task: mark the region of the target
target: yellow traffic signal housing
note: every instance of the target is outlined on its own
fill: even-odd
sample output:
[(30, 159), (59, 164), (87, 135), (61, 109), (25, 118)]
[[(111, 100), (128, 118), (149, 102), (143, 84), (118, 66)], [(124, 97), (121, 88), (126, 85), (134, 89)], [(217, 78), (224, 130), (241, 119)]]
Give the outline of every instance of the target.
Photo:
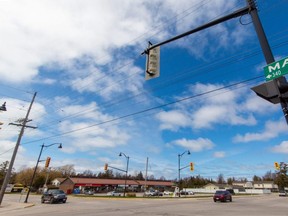
[(50, 163), (51, 158), (49, 157), (47, 157), (45, 164), (45, 168), (48, 168)]
[(274, 162), (274, 165), (275, 169), (280, 170), (280, 166), (278, 162)]
[(108, 166), (107, 162), (104, 166), (104, 170), (107, 171), (108, 170)]
[(194, 166), (193, 162), (190, 162), (190, 171), (194, 171)]

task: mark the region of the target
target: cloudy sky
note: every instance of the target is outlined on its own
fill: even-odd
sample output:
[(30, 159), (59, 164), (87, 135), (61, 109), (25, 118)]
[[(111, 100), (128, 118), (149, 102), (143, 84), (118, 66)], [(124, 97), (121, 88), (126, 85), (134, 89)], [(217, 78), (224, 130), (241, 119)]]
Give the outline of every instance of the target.
[[(145, 172), (147, 157), (149, 162), (147, 174), (174, 180), (178, 177), (178, 155), (181, 155), (181, 168), (194, 161), (196, 171), (190, 172), (188, 168), (181, 171), (181, 177), (197, 175), (216, 179), (220, 172), (226, 178), (231, 177), (251, 179), (255, 175), (263, 176), (268, 170), (274, 172), (273, 162), (288, 161), (288, 146), (287, 125), (280, 106), (272, 104), (256, 96), (250, 88), (265, 82), (263, 67), (266, 63), (257, 38), (250, 15), (245, 15), (175, 41), (161, 46), (160, 77), (146, 82), (145, 77), (146, 55), (141, 55), (149, 43), (156, 44), (247, 6), (245, 0), (177, 0), (121, 0), (56, 0), (0, 0), (0, 6), (0, 104), (6, 102), (7, 112), (0, 112), (0, 119), (3, 124), (0, 131), (0, 162), (10, 161), (20, 128), (10, 124), (25, 117), (34, 93), (38, 92), (29, 117), (28, 125), (37, 127), (37, 129), (26, 128), (14, 165), (16, 170), (35, 165), (42, 144), (63, 143), (63, 150), (58, 150), (56, 145), (44, 149), (42, 158), (52, 157), (50, 166), (55, 167), (73, 163), (77, 172), (89, 170), (95, 173), (102, 172), (105, 163), (124, 170), (126, 166), (126, 158), (117, 156), (122, 152), (129, 157), (129, 173)], [(259, 15), (276, 60), (287, 57), (288, 31), (287, 16), (288, 6), (287, 1), (258, 0)], [(191, 154), (186, 154), (187, 149)]]

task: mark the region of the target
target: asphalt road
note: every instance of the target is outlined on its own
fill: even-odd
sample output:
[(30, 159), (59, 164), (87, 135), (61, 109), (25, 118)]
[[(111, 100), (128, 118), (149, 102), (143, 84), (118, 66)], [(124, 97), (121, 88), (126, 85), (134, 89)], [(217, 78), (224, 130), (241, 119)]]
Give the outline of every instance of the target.
[[(36, 215), (47, 216), (59, 216), (57, 215), (66, 216), (94, 215), (101, 216), (111, 216), (115, 215), (120, 216), (126, 216), (133, 215), (142, 216), (146, 215), (153, 216), (192, 216), (190, 215), (199, 216), (217, 215), (226, 216), (263, 216), (267, 215), (280, 216), (288, 216), (288, 197), (280, 197), (276, 195), (246, 196), (233, 196), (233, 202), (219, 203), (221, 202), (214, 203), (212, 197), (206, 198), (135, 198), (107, 198), (93, 197), (83, 198), (69, 196), (66, 204), (40, 204), (40, 196), (31, 196), (28, 201), (35, 204), (34, 206), (17, 208), (5, 207), (5, 205), (0, 208), (0, 215), (18, 216), (19, 215), (23, 216), (26, 215), (32, 216)], [(14, 204), (17, 205), (19, 198), (11, 195), (5, 195), (6, 200), (15, 200)]]

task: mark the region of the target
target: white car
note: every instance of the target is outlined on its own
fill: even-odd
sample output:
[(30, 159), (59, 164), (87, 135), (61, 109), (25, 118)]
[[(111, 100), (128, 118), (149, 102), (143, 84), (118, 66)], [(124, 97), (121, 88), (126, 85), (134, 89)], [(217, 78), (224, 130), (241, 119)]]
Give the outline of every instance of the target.
[(166, 195), (172, 195), (174, 193), (170, 191), (164, 191), (163, 194)]
[(287, 192), (285, 191), (279, 191), (279, 196), (287, 196)]
[(107, 196), (121, 196), (121, 193), (115, 191), (111, 191), (107, 193)]

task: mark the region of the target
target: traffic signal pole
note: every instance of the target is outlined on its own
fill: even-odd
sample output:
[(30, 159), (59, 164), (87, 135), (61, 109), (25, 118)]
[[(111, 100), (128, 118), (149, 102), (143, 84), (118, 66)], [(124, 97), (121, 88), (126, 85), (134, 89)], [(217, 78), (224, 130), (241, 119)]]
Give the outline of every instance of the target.
[(184, 33), (157, 44), (153, 45), (150, 42), (150, 46), (141, 54), (148, 54), (150, 50), (151, 50), (162, 45), (166, 44), (179, 39), (181, 38), (197, 32), (208, 28), (218, 24), (229, 20), (249, 13), (251, 7), (247, 6), (234, 12), (230, 14), (220, 18), (212, 21), (196, 28)]
[[(267, 64), (270, 64), (276, 61), (275, 60), (267, 39), (259, 17), (257, 8), (254, 0), (246, 0), (247, 6), (234, 12), (230, 14), (210, 22), (189, 31), (174, 37), (167, 40), (154, 45), (153, 46), (150, 42), (148, 48), (141, 53), (144, 54), (149, 55), (149, 51), (155, 48), (168, 43), (189, 35), (221, 23), (229, 20), (246, 14), (250, 14), (259, 42)], [(285, 77), (282, 76), (269, 82), (270, 83), (265, 83), (259, 86), (253, 87), (252, 90), (255, 91), (258, 96), (262, 97), (270, 102), (274, 103), (276, 97), (276, 103), (280, 103), (282, 108), (283, 113), (287, 124), (288, 124), (288, 107), (287, 103), (288, 97), (286, 94), (284, 97), (280, 89), (284, 89), (285, 87), (284, 93), (288, 92), (288, 83)], [(149, 76), (146, 71), (146, 76)], [(272, 90), (275, 89), (275, 92)]]
[[(250, 13), (255, 30), (257, 34), (260, 45), (266, 61), (267, 65), (272, 63), (276, 61), (275, 60), (271, 49), (269, 44), (265, 33), (261, 22), (259, 18), (257, 8), (254, 0), (247, 0), (247, 2), (250, 8), (251, 8)], [(281, 96), (281, 94), (277, 82), (280, 79), (275, 79), (273, 80), (274, 86), (278, 87), (276, 88), (279, 97), (282, 110), (287, 124), (288, 124), (288, 112), (287, 103)]]

